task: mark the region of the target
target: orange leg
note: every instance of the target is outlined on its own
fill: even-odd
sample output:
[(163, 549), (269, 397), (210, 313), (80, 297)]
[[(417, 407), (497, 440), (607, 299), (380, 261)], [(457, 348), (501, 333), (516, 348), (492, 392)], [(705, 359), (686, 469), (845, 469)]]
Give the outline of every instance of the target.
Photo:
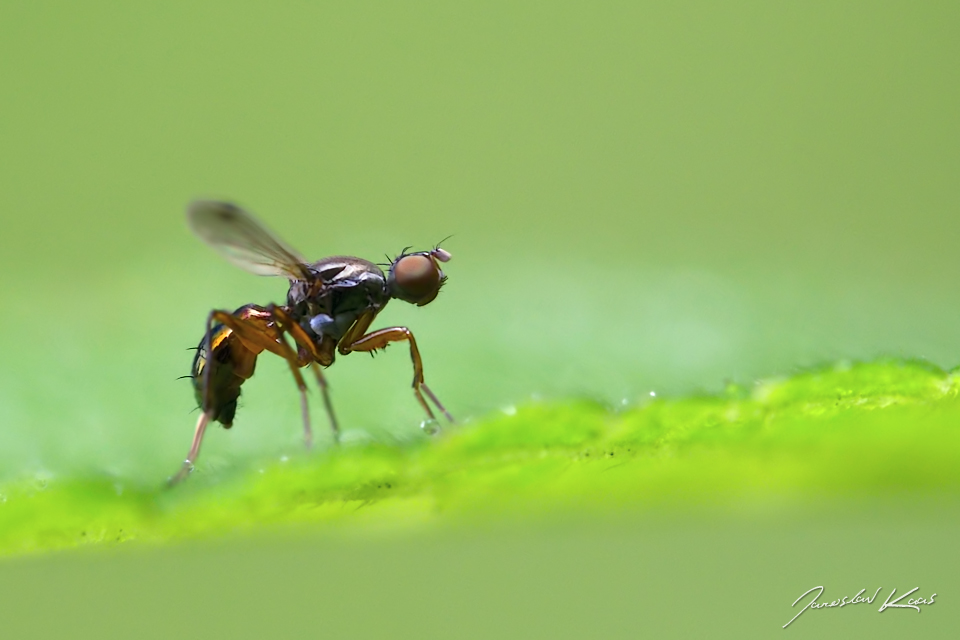
[(298, 361), (301, 367), (308, 362), (320, 388), (331, 427), (335, 444), (339, 444), (339, 427), (333, 409), (329, 394), (328, 385), (320, 367), (316, 362), (321, 358), (316, 345), (299, 324), (296, 323), (282, 307), (271, 305), (266, 309), (274, 316), (276, 325), (281, 331), (289, 333), (299, 347), (300, 345), (314, 360), (306, 360), (301, 357)]
[(193, 471), (195, 462), (198, 457), (200, 448), (205, 431), (213, 415), (210, 405), (209, 391), (210, 387), (210, 372), (213, 368), (211, 361), (213, 357), (212, 340), (212, 329), (214, 316), (217, 311), (212, 311), (207, 318), (203, 349), (204, 349), (204, 356), (207, 360), (204, 366), (204, 395), (202, 411), (197, 423), (194, 436), (190, 450), (179, 472), (168, 481), (167, 486), (172, 487), (184, 479)]
[[(302, 365), (297, 355), (286, 340), (282, 331), (277, 328), (275, 322), (266, 320), (269, 316), (252, 316), (248, 318), (242, 318), (225, 311), (215, 310), (210, 315), (208, 326), (214, 321), (221, 323), (232, 330), (245, 346), (255, 353), (259, 353), (265, 350), (275, 354), (287, 361), (300, 393), (302, 418), (304, 426), (305, 445), (309, 448), (312, 444), (312, 430), (310, 424), (306, 384), (299, 370)], [(210, 366), (204, 373), (209, 377)], [(208, 380), (205, 388), (209, 389)], [(207, 354), (211, 353), (208, 347)]]
[(340, 353), (344, 355), (354, 351), (363, 352), (370, 352), (384, 348), (390, 343), (405, 340), (409, 342), (411, 358), (413, 362), (414, 371), (413, 388), (417, 399), (426, 412), (430, 419), (435, 420), (435, 416), (421, 393), (421, 388), (450, 422), (454, 421), (452, 417), (425, 383), (421, 358), (412, 332), (405, 327), (394, 327), (378, 330), (353, 339), (354, 328), (364, 332), (373, 318), (362, 317), (357, 323), (347, 334), (344, 339), (350, 338), (350, 342), (341, 342), (339, 349)]
[[(313, 436), (310, 424), (306, 385), (299, 368), (309, 363), (316, 365), (309, 358), (303, 359), (292, 349), (283, 333), (288, 332), (313, 355), (316, 348), (305, 333), (289, 316), (285, 311), (271, 305), (269, 310), (251, 306), (243, 309), (243, 316), (220, 310), (214, 310), (208, 315), (204, 345), (205, 358), (214, 358), (211, 342), (213, 323), (217, 322), (229, 328), (253, 357), (265, 350), (280, 356), (287, 361), (298, 387), (300, 394), (305, 443), (308, 449), (312, 446)], [(205, 430), (213, 415), (210, 405), (210, 377), (213, 367), (208, 361), (203, 371), (204, 387), (203, 412), (198, 422), (190, 451), (180, 471), (169, 482), (170, 487), (179, 482), (191, 472), (198, 456)], [(338, 435), (338, 428), (333, 414), (326, 383), (318, 367), (314, 366), (314, 372), (323, 392), (326, 406), (336, 440)]]
[(304, 426), (304, 440), (307, 448), (312, 447), (313, 437), (310, 423), (306, 384), (299, 370), (302, 365), (297, 353), (291, 348), (284, 335), (284, 329), (277, 324), (274, 314), (267, 310), (272, 320), (270, 324), (263, 322), (256, 323), (251, 320), (239, 318), (229, 313), (221, 311), (214, 311), (212, 315), (214, 319), (228, 327), (236, 333), (240, 340), (255, 350), (266, 350), (279, 356), (286, 360), (294, 377), (300, 393), (302, 418)]

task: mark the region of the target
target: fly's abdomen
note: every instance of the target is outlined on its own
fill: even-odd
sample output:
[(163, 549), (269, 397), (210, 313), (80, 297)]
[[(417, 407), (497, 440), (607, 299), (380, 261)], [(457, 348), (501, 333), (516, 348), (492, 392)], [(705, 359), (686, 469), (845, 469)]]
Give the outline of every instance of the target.
[[(210, 332), (210, 354), (206, 353), (207, 335), (199, 344), (191, 371), (196, 398), (201, 410), (210, 411), (212, 420), (220, 421), (225, 428), (231, 428), (243, 382), (253, 375), (257, 355), (245, 346), (229, 327), (217, 325)], [(205, 387), (209, 381), (209, 390)]]

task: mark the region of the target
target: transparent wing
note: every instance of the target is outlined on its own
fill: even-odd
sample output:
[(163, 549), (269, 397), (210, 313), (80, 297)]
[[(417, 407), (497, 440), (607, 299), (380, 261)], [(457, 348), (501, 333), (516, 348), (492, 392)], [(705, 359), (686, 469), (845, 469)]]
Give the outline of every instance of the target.
[(310, 278), (309, 272), (304, 265), (305, 261), (302, 256), (268, 231), (250, 214), (232, 203), (213, 201), (194, 201), (187, 207), (187, 221), (192, 231), (234, 265), (257, 275), (282, 276), (292, 280), (305, 280)]

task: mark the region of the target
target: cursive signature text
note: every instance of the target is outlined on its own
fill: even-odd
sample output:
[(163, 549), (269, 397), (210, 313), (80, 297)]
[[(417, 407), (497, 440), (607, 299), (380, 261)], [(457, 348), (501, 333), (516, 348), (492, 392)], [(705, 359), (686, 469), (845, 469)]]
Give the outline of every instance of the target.
[[(878, 588), (871, 597), (864, 597), (866, 589), (862, 589), (852, 598), (845, 596), (839, 599), (828, 602), (817, 602), (824, 590), (824, 586), (818, 586), (810, 589), (799, 596), (791, 606), (795, 607), (803, 598), (813, 592), (817, 592), (808, 603), (789, 621), (782, 628), (786, 628), (808, 609), (817, 609), (843, 607), (849, 605), (865, 603), (872, 604), (883, 587)], [(900, 602), (920, 589), (916, 587), (894, 599), (897, 589), (893, 589), (890, 594), (877, 611), (881, 612), (889, 608), (911, 608), (920, 613), (920, 605), (932, 605), (937, 594), (933, 593), (929, 598), (918, 597), (908, 599), (905, 604)]]

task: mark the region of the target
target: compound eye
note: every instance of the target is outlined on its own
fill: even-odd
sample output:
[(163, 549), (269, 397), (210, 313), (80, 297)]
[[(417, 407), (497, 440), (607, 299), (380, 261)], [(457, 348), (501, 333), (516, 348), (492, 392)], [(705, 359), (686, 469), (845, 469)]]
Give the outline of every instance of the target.
[(397, 286), (414, 299), (421, 299), (436, 293), (440, 285), (441, 275), (436, 265), (432, 259), (423, 255), (416, 254), (402, 257), (394, 266), (393, 273)]

